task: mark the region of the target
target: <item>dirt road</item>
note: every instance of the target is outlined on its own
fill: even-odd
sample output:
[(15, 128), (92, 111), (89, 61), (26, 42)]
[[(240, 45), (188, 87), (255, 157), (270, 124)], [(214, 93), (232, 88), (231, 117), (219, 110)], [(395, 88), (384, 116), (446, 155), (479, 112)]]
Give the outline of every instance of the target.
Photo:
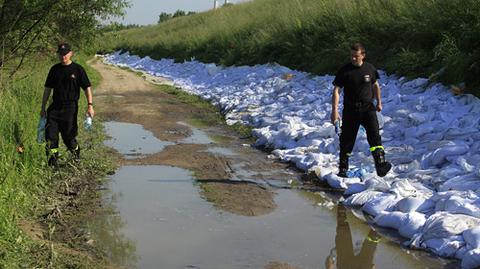
[[(175, 143), (159, 153), (150, 155), (145, 158), (129, 160), (122, 160), (122, 164), (147, 165), (169, 165), (187, 169), (193, 172), (197, 180), (202, 183), (203, 197), (214, 204), (217, 208), (241, 215), (252, 216), (267, 214), (275, 209), (274, 192), (261, 186), (243, 181), (232, 181), (233, 177), (242, 179), (241, 174), (242, 170), (255, 171), (249, 178), (261, 180), (267, 174), (269, 178), (273, 178), (286, 181), (298, 177), (297, 173), (289, 170), (287, 164), (279, 163), (266, 158), (266, 154), (245, 145), (251, 142), (241, 138), (224, 124), (218, 123), (200, 128), (211, 137), (216, 138), (213, 143), (204, 144), (185, 143), (181, 141), (192, 134), (191, 128), (185, 123), (200, 121), (204, 118), (212, 117), (203, 107), (190, 104), (181, 101), (173, 95), (166, 92), (171, 86), (151, 84), (136, 73), (103, 64), (99, 59), (91, 63), (94, 68), (99, 71), (103, 79), (95, 93), (96, 107), (102, 120), (141, 124), (146, 129), (152, 132), (158, 139)], [(208, 148), (219, 147), (226, 148), (239, 153), (232, 156), (226, 156), (209, 152)], [(274, 175), (268, 174), (270, 171), (283, 171)], [(242, 164), (234, 167), (230, 164)]]

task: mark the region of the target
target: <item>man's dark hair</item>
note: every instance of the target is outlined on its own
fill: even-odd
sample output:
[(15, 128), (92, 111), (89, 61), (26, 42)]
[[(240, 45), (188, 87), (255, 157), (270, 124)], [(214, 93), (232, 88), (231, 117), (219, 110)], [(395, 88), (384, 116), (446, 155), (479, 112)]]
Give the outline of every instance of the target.
[(354, 51), (361, 51), (362, 54), (365, 54), (365, 48), (363, 44), (358, 42), (356, 43), (355, 43), (351, 46), (351, 50)]

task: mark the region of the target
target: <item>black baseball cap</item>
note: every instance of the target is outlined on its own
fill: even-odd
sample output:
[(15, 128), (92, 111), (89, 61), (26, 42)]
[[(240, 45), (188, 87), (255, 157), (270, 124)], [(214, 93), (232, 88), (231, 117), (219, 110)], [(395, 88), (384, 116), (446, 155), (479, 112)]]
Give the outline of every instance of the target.
[(58, 45), (57, 53), (58, 53), (63, 56), (67, 54), (71, 51), (71, 48), (69, 44), (67, 43), (62, 43)]

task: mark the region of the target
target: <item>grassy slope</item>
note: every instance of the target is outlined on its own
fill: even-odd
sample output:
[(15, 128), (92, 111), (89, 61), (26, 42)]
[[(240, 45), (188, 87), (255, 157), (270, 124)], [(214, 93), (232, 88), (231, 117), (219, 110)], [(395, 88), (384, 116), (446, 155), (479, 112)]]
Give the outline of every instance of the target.
[[(54, 63), (54, 59), (40, 59), (29, 61), (11, 82), (0, 88), (0, 105), (2, 113), (0, 113), (0, 268), (18, 268), (24, 266), (30, 268), (44, 268), (48, 267), (63, 268), (94, 268), (98, 261), (93, 258), (85, 259), (85, 255), (70, 251), (68, 247), (77, 248), (83, 242), (75, 242), (60, 232), (65, 229), (76, 229), (73, 216), (79, 212), (77, 207), (86, 201), (95, 199), (96, 178), (103, 176), (113, 168), (113, 163), (107, 159), (106, 150), (101, 146), (104, 138), (99, 123), (94, 132), (87, 133), (81, 127), (79, 139), (82, 146), (84, 159), (79, 167), (68, 166), (59, 173), (54, 173), (46, 167), (44, 146), (36, 143), (36, 133), (44, 81), (50, 65)], [(34, 240), (20, 229), (20, 223), (28, 223), (42, 228), (44, 240)], [(87, 68), (94, 85), (99, 81), (100, 75)], [(65, 186), (82, 191), (75, 194), (62, 195), (65, 191)], [(24, 153), (18, 153), (16, 148), (21, 145), (24, 149)], [(63, 214), (53, 214), (52, 208), (58, 209)], [(77, 57), (85, 67), (85, 57)], [(83, 95), (80, 107), (86, 107)], [(87, 250), (86, 255), (100, 256)], [(63, 155), (67, 157), (65, 149), (61, 148)], [(84, 117), (79, 113), (80, 121)]]
[(101, 44), (102, 50), (124, 49), (143, 56), (148, 55), (157, 59), (165, 57), (181, 60), (193, 57), (206, 62), (214, 62), (228, 65), (251, 64), (275, 62), (294, 68), (319, 74), (332, 73), (336, 71), (340, 64), (348, 60), (348, 48), (353, 41), (360, 41), (367, 45), (368, 60), (391, 73), (396, 73), (412, 77), (427, 77), (446, 67), (440, 78), (445, 83), (458, 83), (466, 80), (468, 88), (480, 96), (480, 1), (474, 0), (430, 1), (402, 0), (256, 0), (246, 3), (185, 17), (176, 18), (161, 24), (111, 33), (108, 41)]

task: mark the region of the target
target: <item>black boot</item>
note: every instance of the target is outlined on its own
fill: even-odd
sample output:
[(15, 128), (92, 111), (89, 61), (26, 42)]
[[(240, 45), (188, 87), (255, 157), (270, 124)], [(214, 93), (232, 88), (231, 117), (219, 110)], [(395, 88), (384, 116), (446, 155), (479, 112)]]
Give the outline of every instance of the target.
[(48, 166), (52, 167), (53, 168), (58, 169), (58, 158), (59, 156), (58, 151), (57, 153), (53, 153), (48, 156)]
[(77, 144), (77, 147), (74, 149), (70, 149), (69, 151), (71, 152), (73, 159), (73, 161), (78, 162), (76, 163), (80, 162), (80, 148)]
[(372, 152), (372, 155), (374, 159), (376, 171), (378, 176), (383, 177), (389, 172), (392, 167), (391, 163), (387, 162), (385, 159), (385, 153), (383, 149), (379, 148)]
[(346, 178), (347, 177), (347, 173), (349, 168), (349, 161), (348, 156), (340, 156), (339, 169), (339, 174), (338, 172), (337, 176)]

